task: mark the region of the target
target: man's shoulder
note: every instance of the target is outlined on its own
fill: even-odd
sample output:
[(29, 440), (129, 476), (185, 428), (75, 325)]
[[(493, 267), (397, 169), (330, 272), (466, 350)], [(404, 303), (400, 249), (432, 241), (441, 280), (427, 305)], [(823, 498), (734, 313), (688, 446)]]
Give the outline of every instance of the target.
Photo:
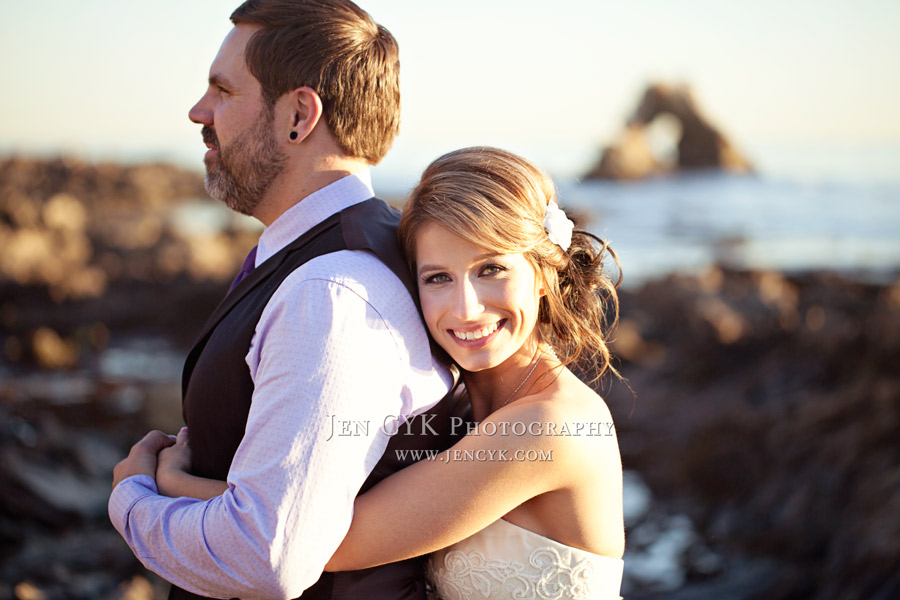
[(372, 306), (385, 318), (392, 316), (406, 322), (413, 316), (419, 321), (417, 308), (407, 289), (397, 275), (374, 254), (364, 250), (342, 250), (315, 257), (299, 267), (283, 280), (270, 302), (277, 302), (291, 298), (296, 300), (309, 293), (333, 295), (334, 290), (341, 289), (353, 292), (350, 296), (359, 298)]
[(392, 295), (399, 292), (409, 295), (398, 276), (372, 252), (365, 250), (343, 250), (315, 257), (298, 268), (292, 275), (298, 281), (317, 280), (331, 282), (357, 290), (365, 290), (373, 295), (387, 291)]

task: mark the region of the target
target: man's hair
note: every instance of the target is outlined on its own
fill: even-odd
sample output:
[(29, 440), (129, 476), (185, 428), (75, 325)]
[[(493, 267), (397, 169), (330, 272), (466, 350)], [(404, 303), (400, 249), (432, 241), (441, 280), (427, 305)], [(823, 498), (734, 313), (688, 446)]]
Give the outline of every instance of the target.
[(231, 20), (235, 25), (244, 24), (260, 27), (247, 44), (245, 61), (249, 70), (261, 84), (264, 100), (270, 110), (282, 95), (298, 87), (307, 86), (315, 90), (322, 100), (325, 121), (341, 150), (348, 156), (364, 159), (376, 165), (386, 154), (398, 132), (400, 119), (399, 52), (397, 43), (388, 30), (374, 22), (368, 14), (349, 0), (247, 0), (232, 13)]

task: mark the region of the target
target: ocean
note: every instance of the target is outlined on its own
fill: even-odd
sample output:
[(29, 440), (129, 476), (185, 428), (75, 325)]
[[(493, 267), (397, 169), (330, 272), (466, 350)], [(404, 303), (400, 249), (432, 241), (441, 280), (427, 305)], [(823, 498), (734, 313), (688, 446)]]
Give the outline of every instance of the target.
[(559, 185), (562, 204), (586, 216), (585, 228), (609, 241), (621, 260), (625, 286), (637, 285), (648, 279), (676, 272), (695, 272), (714, 264), (743, 269), (791, 271), (830, 270), (850, 276), (881, 280), (895, 276), (900, 268), (900, 182), (808, 182), (762, 176), (736, 176), (708, 174), (682, 176), (628, 184), (605, 182), (569, 183)]
[[(564, 143), (509, 147), (549, 171), (557, 185), (561, 205), (581, 217), (580, 225), (609, 241), (622, 263), (625, 288), (637, 286), (649, 279), (677, 272), (694, 273), (714, 263), (737, 268), (789, 271), (829, 270), (860, 279), (882, 282), (895, 279), (900, 271), (900, 142), (839, 142), (791, 141), (743, 145), (757, 173), (741, 176), (711, 172), (676, 175), (635, 182), (581, 181), (577, 175), (587, 170), (599, 150), (587, 143)], [(396, 147), (372, 173), (377, 194), (400, 204), (430, 160), (451, 149), (437, 142), (416, 147)], [(174, 212), (173, 221), (185, 233), (219, 229), (231, 223), (259, 230), (259, 222), (249, 218), (237, 218), (216, 202), (201, 198), (184, 201)], [(170, 161), (189, 169), (202, 169), (202, 162), (194, 146), (169, 154)], [(133, 164), (164, 157), (138, 154), (117, 157)], [(111, 157), (98, 155), (86, 158), (107, 159)]]
[[(633, 287), (653, 278), (677, 272), (693, 273), (715, 264), (742, 269), (758, 269), (791, 272), (826, 270), (865, 280), (893, 280), (900, 272), (900, 147), (896, 144), (823, 144), (805, 143), (751, 145), (749, 154), (757, 169), (754, 175), (732, 175), (715, 172), (681, 174), (634, 182), (582, 181), (565, 170), (563, 164), (584, 164), (585, 151), (536, 151), (524, 154), (553, 173), (562, 206), (581, 218), (580, 226), (609, 241), (622, 263), (623, 287)], [(401, 199), (415, 184), (418, 169), (382, 173), (376, 167), (374, 178), (377, 192)]]

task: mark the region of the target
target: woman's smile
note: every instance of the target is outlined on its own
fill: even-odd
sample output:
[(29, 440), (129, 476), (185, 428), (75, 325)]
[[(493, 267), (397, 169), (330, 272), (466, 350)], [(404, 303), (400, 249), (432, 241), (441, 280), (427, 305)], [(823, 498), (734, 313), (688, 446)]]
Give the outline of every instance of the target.
[(446, 330), (456, 338), (457, 343), (466, 348), (477, 348), (488, 344), (493, 340), (497, 331), (501, 329), (505, 323), (507, 319), (502, 319), (489, 325), (464, 328), (454, 328)]

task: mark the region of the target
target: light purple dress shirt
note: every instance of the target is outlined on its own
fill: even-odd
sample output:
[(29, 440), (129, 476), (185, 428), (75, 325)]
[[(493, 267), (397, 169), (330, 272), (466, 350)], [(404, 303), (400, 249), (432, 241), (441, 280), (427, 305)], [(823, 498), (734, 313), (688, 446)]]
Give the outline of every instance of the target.
[[(246, 359), (255, 388), (245, 434), (231, 465), (226, 494), (207, 501), (159, 496), (154, 480), (145, 474), (128, 478), (115, 488), (108, 503), (111, 521), (144, 565), (172, 583), (200, 595), (223, 598), (294, 598), (314, 583), (349, 528), (355, 495), (385, 450), (391, 432), (408, 419), (432, 407), (446, 394), (453, 380), (449, 372), (431, 357), (427, 335), (412, 299), (396, 275), (368, 251), (342, 251), (314, 258), (287, 277), (268, 303), (258, 323)], [(368, 170), (344, 178), (303, 199), (266, 228), (259, 241), (256, 262), (258, 266), (304, 232), (336, 212), (373, 196)]]

